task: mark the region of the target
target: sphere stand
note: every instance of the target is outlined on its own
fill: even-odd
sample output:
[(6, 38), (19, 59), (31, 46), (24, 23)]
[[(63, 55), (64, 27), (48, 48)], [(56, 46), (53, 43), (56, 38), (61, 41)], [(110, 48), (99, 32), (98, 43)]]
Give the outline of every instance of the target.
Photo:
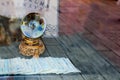
[(45, 50), (45, 46), (42, 40), (43, 39), (38, 38), (32, 39), (34, 38), (30, 38), (23, 36), (23, 40), (21, 42), (19, 46), (20, 53), (23, 55), (28, 56), (32, 56), (36, 58), (38, 58), (40, 54), (42, 54)]

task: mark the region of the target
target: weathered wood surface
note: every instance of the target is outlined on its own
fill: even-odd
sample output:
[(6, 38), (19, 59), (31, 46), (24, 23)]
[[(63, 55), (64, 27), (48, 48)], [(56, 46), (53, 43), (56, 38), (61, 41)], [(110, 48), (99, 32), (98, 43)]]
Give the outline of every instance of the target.
[[(60, 33), (68, 35), (73, 34), (80, 32), (82, 32), (87, 30), (88, 31), (87, 34), (90, 34), (86, 37), (88, 37), (94, 45), (93, 47), (94, 47), (99, 51), (109, 51), (113, 53), (111, 54), (107, 53), (106, 57), (109, 57), (109, 59), (115, 63), (120, 67), (120, 61), (119, 63), (120, 57), (120, 26), (120, 6), (116, 4), (118, 4), (120, 0), (119, 1), (117, 0), (60, 0), (60, 10), (59, 19), (60, 29), (59, 27)], [(110, 49), (108, 49), (104, 48), (106, 47)], [(85, 33), (86, 35), (86, 31)], [(119, 58), (118, 56), (119, 54)], [(113, 59), (114, 57), (114, 61)], [(112, 57), (112, 60), (111, 59)]]
[(114, 0), (112, 1), (114, 2), (110, 1), (104, 1), (107, 3), (100, 2), (96, 3), (92, 3), (90, 7), (91, 7), (91, 11), (90, 11), (85, 23), (87, 23), (84, 26), (85, 29), (91, 32), (101, 40), (101, 42), (112, 50), (113, 50), (115, 54), (120, 56), (120, 35), (119, 37), (120, 33), (119, 34), (120, 27), (118, 26), (120, 26), (119, 22), (120, 24), (119, 16), (120, 18), (120, 7), (115, 4), (114, 1)]
[[(99, 51), (94, 49), (90, 43), (85, 40), (85, 39), (81, 37), (81, 34), (76, 34), (72, 35), (63, 35), (57, 38), (50, 38), (52, 39), (47, 38), (43, 38), (44, 42), (46, 46), (46, 50), (44, 54), (40, 55), (40, 57), (46, 57), (50, 56), (55, 57), (65, 57), (69, 58), (74, 65), (74, 66), (80, 70), (81, 70), (81, 73), (77, 73), (63, 74), (58, 75), (54, 74), (38, 75), (19, 75), (10, 76), (9, 75), (8, 80), (120, 80), (120, 71), (117, 69), (120, 69), (115, 67), (117, 66), (115, 66), (103, 56), (101, 56)], [(17, 57), (28, 58), (32, 58), (30, 57), (26, 57), (20, 54), (19, 51), (18, 47), (19, 43), (13, 43), (12, 45), (8, 46), (1, 46), (0, 49), (0, 57), (3, 58), (12, 58)], [(2, 77), (4, 76), (0, 76), (0, 79), (4, 78)]]

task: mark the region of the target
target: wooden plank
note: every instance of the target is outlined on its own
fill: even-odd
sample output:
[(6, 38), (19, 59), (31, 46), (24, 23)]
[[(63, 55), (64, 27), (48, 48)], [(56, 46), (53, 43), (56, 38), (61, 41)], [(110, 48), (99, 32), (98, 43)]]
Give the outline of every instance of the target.
[(116, 67), (114, 68), (118, 69), (116, 70), (120, 72), (120, 67), (119, 69), (120, 65), (120, 57), (115, 55), (114, 52), (110, 51), (102, 51), (101, 54), (101, 56), (103, 56), (105, 60), (112, 64), (114, 66)]
[(92, 47), (93, 47), (97, 50), (104, 51), (109, 50), (105, 45), (104, 46), (102, 42), (101, 44), (101, 40), (95, 36), (93, 35), (95, 34), (87, 34), (89, 35), (84, 35), (82, 36), (86, 39), (84, 40), (88, 42), (88, 43), (92, 43)]
[(62, 80), (85, 80), (80, 76), (82, 75), (76, 74), (74, 75), (62, 75), (60, 76), (64, 79)]
[(8, 48), (7, 50), (7, 47), (0, 47), (0, 57), (2, 58), (6, 58), (12, 55), (9, 54)]
[(28, 75), (30, 76), (26, 76), (25, 75), (24, 80), (41, 80), (40, 75)]
[[(64, 48), (63, 50), (61, 46), (48, 46), (47, 49), (48, 47), (48, 51), (50, 55), (50, 56), (57, 57), (67, 57), (67, 56), (64, 52)], [(66, 75), (66, 76), (61, 75), (59, 76), (63, 78), (63, 80), (69, 80), (67, 79), (72, 80), (83, 80), (82, 76), (79, 74), (75, 75), (77, 76), (71, 75), (71, 76)], [(68, 76), (68, 78), (66, 77)]]
[[(79, 44), (79, 43), (74, 40), (76, 38), (74, 37), (71, 39), (70, 39), (72, 42), (74, 46), (72, 47), (70, 47), (72, 53), (75, 54), (76, 59), (80, 62), (81, 62), (82, 65), (84, 65), (84, 69), (85, 69), (90, 73), (85, 75), (84, 75), (88, 80), (90, 79), (97, 80), (95, 79), (100, 80), (104, 80), (104, 79), (94, 67), (92, 67), (91, 59), (89, 58), (85, 55), (84, 54), (84, 53), (79, 46), (76, 45)], [(69, 39), (69, 38), (68, 37), (68, 39)], [(73, 38), (74, 38), (74, 39), (73, 40)], [(75, 46), (76, 46), (76, 47), (75, 48)], [(91, 76), (91, 74), (92, 74), (92, 75)], [(97, 75), (94, 75), (95, 74)]]
[(65, 56), (64, 52), (60, 46), (46, 46), (48, 51), (49, 55), (53, 57), (66, 57), (66, 54)]
[[(117, 55), (114, 52), (106, 48), (106, 50), (100, 50), (100, 49), (96, 51), (99, 51), (101, 53), (101, 55), (104, 59), (117, 68), (118, 71), (120, 72), (119, 68), (117, 68), (117, 67), (120, 67), (120, 63), (119, 62), (120, 61), (120, 56)], [(94, 37), (91, 38), (95, 38), (96, 41), (98, 39), (98, 42), (101, 43), (101, 45), (104, 45), (101, 43), (101, 40), (94, 35), (93, 35)], [(81, 36), (85, 38), (84, 40), (87, 41), (87, 43), (89, 43), (91, 45), (91, 43), (88, 40), (85, 40), (86, 38), (84, 37), (84, 35)], [(91, 46), (94, 47), (96, 49), (96, 46)], [(90, 38), (91, 36), (89, 38)], [(88, 38), (87, 38), (88, 39)]]
[[(12, 76), (0, 76), (0, 80), (14, 80), (14, 77)], [(18, 78), (18, 80), (19, 80), (19, 79)], [(24, 80), (24, 79), (23, 78), (23, 80)]]
[(18, 57), (23, 55), (20, 55), (18, 49), (16, 48), (19, 48), (14, 46), (17, 44), (13, 45), (13, 44), (9, 46), (8, 47), (9, 52), (12, 52), (10, 53), (12, 56), (12, 58)]
[(40, 76), (41, 80), (64, 80), (58, 75), (42, 75)]
[[(91, 32), (91, 30), (93, 34), (100, 39), (102, 43), (115, 52), (115, 55), (116, 53), (119, 57), (120, 55), (119, 52), (120, 54), (120, 49), (118, 48), (120, 48), (118, 44), (117, 44), (112, 41), (111, 43), (111, 40), (106, 37), (98, 31), (95, 29), (89, 26), (91, 28), (84, 28)], [(86, 23), (88, 23), (87, 21)], [(88, 22), (90, 23), (92, 22)], [(93, 24), (91, 24), (91, 25), (92, 25)]]
[[(25, 77), (23, 76), (11, 76), (14, 78), (10, 80), (25, 80)], [(8, 80), (9, 80), (9, 79), (8, 78)]]
[(110, 80), (119, 80), (120, 79), (119, 75), (120, 76), (119, 72), (110, 64), (101, 57), (98, 52), (87, 43), (83, 40), (79, 37), (81, 36), (77, 36), (79, 44), (81, 48), (85, 53), (87, 57), (88, 56), (90, 58), (91, 58), (92, 63), (94, 66), (92, 67), (95, 67), (102, 75), (103, 76), (107, 79)]
[(43, 38), (43, 43), (44, 41), (45, 45), (58, 45), (57, 40), (56, 42), (55, 38)]
[(48, 57), (49, 55), (48, 56), (48, 51), (46, 47), (44, 53), (39, 56), (42, 57)]
[(5, 53), (6, 49), (4, 47), (0, 47), (0, 58), (4, 58), (5, 57)]
[[(64, 51), (65, 49), (65, 53), (76, 67), (80, 70), (81, 70), (82, 74), (80, 75), (83, 76), (84, 79), (89, 80), (104, 80), (102, 76), (100, 76), (98, 72), (94, 69), (94, 66), (92, 70), (88, 69), (92, 67), (89, 66), (91, 66), (89, 62), (88, 57), (84, 56), (83, 57), (83, 53), (78, 53), (82, 51), (78, 48), (80, 47), (77, 47), (73, 41), (72, 43), (69, 38), (68, 40), (68, 37), (65, 37), (65, 36), (59, 40), (63, 41), (67, 41), (66, 42), (65, 44), (61, 44), (63, 48)], [(71, 43), (71, 45), (69, 46), (66, 44), (70, 44), (69, 42), (71, 42)], [(93, 74), (97, 73), (96, 74), (96, 75)]]

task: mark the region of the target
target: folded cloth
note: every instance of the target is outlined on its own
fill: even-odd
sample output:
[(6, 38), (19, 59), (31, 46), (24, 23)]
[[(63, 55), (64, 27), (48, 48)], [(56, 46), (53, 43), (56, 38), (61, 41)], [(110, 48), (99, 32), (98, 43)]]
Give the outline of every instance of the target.
[(39, 59), (35, 58), (27, 59), (21, 58), (17, 57), (19, 58), (5, 59), (0, 59), (0, 64), (1, 62), (0, 69), (0, 73), (1, 75), (6, 74), (46, 74), (50, 73), (61, 74), (74, 73), (79, 72), (81, 71), (74, 67), (74, 66), (70, 61), (68, 58), (55, 58), (51, 57), (37, 58)]

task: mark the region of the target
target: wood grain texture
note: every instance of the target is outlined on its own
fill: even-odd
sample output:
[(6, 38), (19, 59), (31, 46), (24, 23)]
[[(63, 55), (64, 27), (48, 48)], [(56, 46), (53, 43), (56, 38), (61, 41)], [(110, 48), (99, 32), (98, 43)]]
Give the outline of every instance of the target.
[[(82, 73), (70, 73), (66, 75), (61, 74), (61, 75), (52, 74), (44, 75), (31, 75), (27, 76), (23, 75), (24, 79), (26, 80), (30, 79), (41, 80), (60, 80), (69, 80), (67, 79), (74, 80), (119, 80), (120, 78), (119, 76), (120, 74), (117, 68), (109, 62), (102, 56), (100, 55), (98, 51), (93, 48), (90, 43), (86, 42), (87, 41), (83, 38), (82, 38), (80, 34), (76, 34), (72, 35), (64, 35), (57, 38), (54, 38), (54, 41), (56, 41), (57, 45), (46, 45), (46, 52), (40, 57), (46, 57), (50, 56), (55, 57), (64, 57), (69, 58), (71, 62), (72, 62), (74, 66), (80, 70), (81, 70)], [(0, 57), (3, 56), (3, 58), (10, 58), (17, 57), (28, 58), (32, 58), (30, 57), (25, 57), (22, 55), (20, 55), (18, 48), (19, 43), (15, 43), (10, 46), (8, 46), (0, 47)], [(46, 44), (50, 42), (49, 40), (43, 39), (46, 40)], [(14, 76), (15, 78), (17, 77), (15, 76)], [(18, 77), (20, 77), (19, 75)]]
[[(100, 0), (61, 0), (60, 3), (61, 8), (60, 9), (60, 13), (59, 17), (60, 21), (60, 33), (63, 33), (57, 38), (43, 38), (43, 40), (46, 46), (46, 51), (39, 57), (46, 57), (50, 56), (55, 57), (65, 57), (70, 59), (74, 66), (80, 70), (81, 70), (81, 73), (72, 73), (64, 75), (65, 74), (56, 75), (56, 74), (36, 75), (31, 75), (27, 76), (25, 75), (21, 76), (17, 75), (11, 76), (12, 77), (11, 80), (120, 80), (120, 74), (119, 67), (116, 67), (108, 58), (103, 55), (100, 54), (102, 54), (101, 51), (99, 50), (106, 51), (107, 51), (107, 52), (103, 53), (104, 54), (108, 55), (109, 53), (109, 58), (113, 60), (114, 59), (120, 57), (110, 57), (115, 53), (108, 52), (108, 50), (107, 50), (106, 46), (101, 46), (96, 49), (92, 45), (91, 43), (86, 40), (86, 39), (81, 37), (81, 31), (83, 31), (83, 27), (85, 27), (89, 26), (89, 31), (93, 31), (95, 29), (90, 27), (94, 26), (95, 28), (100, 27), (97, 25), (103, 25), (98, 23), (98, 22), (101, 21), (101, 22), (105, 22), (103, 21), (102, 21), (107, 14), (103, 11), (97, 12), (96, 10), (93, 15), (90, 8), (91, 1), (95, 2), (100, 5), (104, 5), (101, 3), (99, 3)], [(19, 53), (19, 51), (18, 47), (19, 43), (14, 43), (12, 44), (13, 45), (0, 47), (0, 57), (3, 58), (12, 58), (17, 57), (28, 58), (32, 58), (30, 57), (25, 57)], [(96, 20), (98, 19), (93, 19), (95, 18), (90, 16), (94, 16), (94, 14), (98, 14), (96, 16), (96, 18), (99, 18), (99, 21), (97, 21)], [(86, 20), (90, 23), (89, 24), (83, 25), (87, 18), (87, 17), (90, 19)], [(104, 4), (105, 3), (107, 2), (105, 0), (101, 0)], [(98, 17), (101, 13), (103, 16)], [(112, 12), (110, 10), (110, 15), (112, 15)], [(116, 19), (117, 15), (113, 15)], [(1, 77), (0, 79), (3, 79), (3, 76), (0, 76)], [(115, 14), (119, 15), (116, 11)], [(107, 16), (109, 17), (110, 20), (111, 18), (111, 16)], [(88, 17), (88, 13), (92, 13), (89, 15)], [(89, 35), (92, 32), (88, 32)], [(118, 63), (119, 63), (119, 61), (115, 61)], [(108, 8), (107, 6), (106, 10)], [(97, 32), (93, 33), (96, 34), (96, 33)], [(72, 16), (75, 15), (74, 17)], [(94, 22), (95, 21), (96, 21), (96, 23)]]

